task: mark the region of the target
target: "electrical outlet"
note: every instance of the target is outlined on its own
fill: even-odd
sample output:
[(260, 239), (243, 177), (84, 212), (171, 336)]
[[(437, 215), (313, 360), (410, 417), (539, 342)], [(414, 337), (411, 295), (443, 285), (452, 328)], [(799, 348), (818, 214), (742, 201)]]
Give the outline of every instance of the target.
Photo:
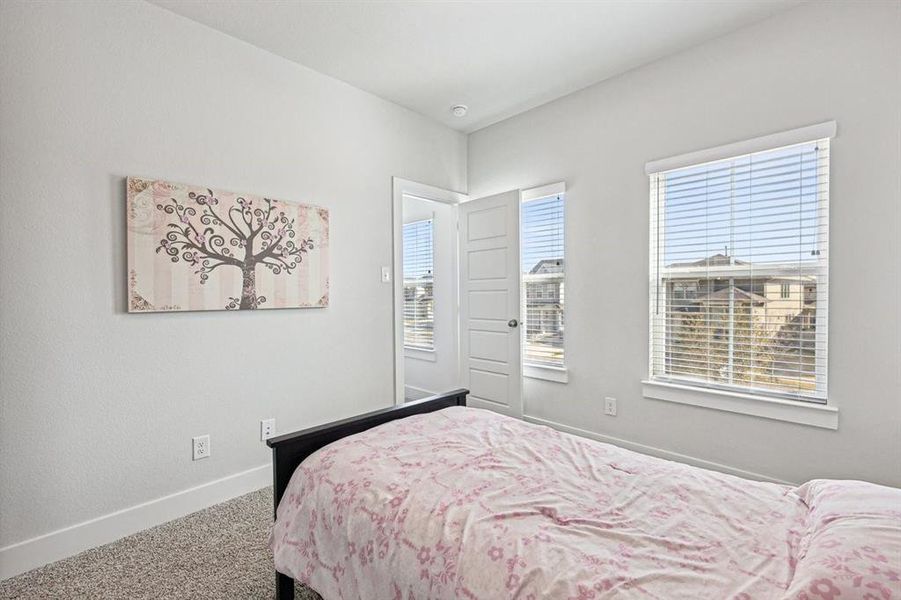
[(381, 283), (391, 283), (391, 272), (390, 267), (385, 266), (381, 268)]
[(193, 460), (199, 460), (204, 458), (208, 458), (211, 454), (210, 437), (207, 433), (207, 435), (192, 437), (193, 447)]
[(274, 436), (275, 434), (275, 419), (269, 419), (265, 420), (260, 420), (260, 440), (264, 441)]
[(610, 397), (604, 397), (604, 414), (611, 416), (617, 416), (617, 399)]

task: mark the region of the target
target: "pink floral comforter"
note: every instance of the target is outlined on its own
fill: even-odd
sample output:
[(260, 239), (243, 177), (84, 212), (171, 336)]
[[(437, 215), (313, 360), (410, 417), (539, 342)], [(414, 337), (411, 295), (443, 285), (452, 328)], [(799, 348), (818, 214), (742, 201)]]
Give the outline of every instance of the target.
[[(793, 582), (798, 556), (810, 527), (807, 503), (790, 487), (750, 481), (650, 457), (477, 409), (457, 407), (395, 421), (337, 442), (312, 455), (298, 468), (278, 509), (271, 540), (276, 568), (315, 589), (326, 599), (504, 599), (701, 598), (722, 599), (782, 598)], [(830, 578), (828, 586), (815, 574), (792, 593), (791, 598), (825, 598), (842, 583)], [(856, 598), (852, 593), (832, 598)]]

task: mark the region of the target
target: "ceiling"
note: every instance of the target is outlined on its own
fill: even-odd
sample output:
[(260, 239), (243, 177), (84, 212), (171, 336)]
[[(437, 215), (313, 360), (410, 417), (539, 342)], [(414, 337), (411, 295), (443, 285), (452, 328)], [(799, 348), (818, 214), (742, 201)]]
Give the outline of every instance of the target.
[[(466, 1), (459, 2), (270, 0), (262, 3), (245, 0), (149, 0), (155, 4), (430, 117), (456, 129), (471, 132), (633, 68), (742, 27), (799, 4), (800, 0), (726, 0)], [(451, 115), (452, 105), (467, 104), (470, 110), (462, 119)]]

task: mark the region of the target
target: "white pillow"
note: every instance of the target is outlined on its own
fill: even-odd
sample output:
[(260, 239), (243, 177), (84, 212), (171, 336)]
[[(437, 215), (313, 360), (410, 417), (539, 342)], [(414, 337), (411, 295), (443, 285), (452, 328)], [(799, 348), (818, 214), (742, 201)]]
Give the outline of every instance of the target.
[(785, 600), (901, 600), (901, 490), (858, 481), (813, 480), (794, 490), (809, 509), (792, 581), (784, 596)]

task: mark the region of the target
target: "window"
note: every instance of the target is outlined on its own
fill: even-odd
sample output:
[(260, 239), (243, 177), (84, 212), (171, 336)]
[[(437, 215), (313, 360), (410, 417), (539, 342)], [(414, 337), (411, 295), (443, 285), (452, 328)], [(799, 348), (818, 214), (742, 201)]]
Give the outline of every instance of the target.
[(651, 212), (650, 287), (650, 380), (818, 403), (826, 402), (829, 138), (768, 149), (730, 158), (653, 172), (649, 164)]
[(434, 350), (433, 332), (434, 328), (433, 267), (433, 220), (424, 220), (403, 225), (404, 347)]
[(563, 368), (564, 364), (564, 199), (562, 184), (524, 192), (521, 208), (522, 301), (523, 305), (523, 366)]

